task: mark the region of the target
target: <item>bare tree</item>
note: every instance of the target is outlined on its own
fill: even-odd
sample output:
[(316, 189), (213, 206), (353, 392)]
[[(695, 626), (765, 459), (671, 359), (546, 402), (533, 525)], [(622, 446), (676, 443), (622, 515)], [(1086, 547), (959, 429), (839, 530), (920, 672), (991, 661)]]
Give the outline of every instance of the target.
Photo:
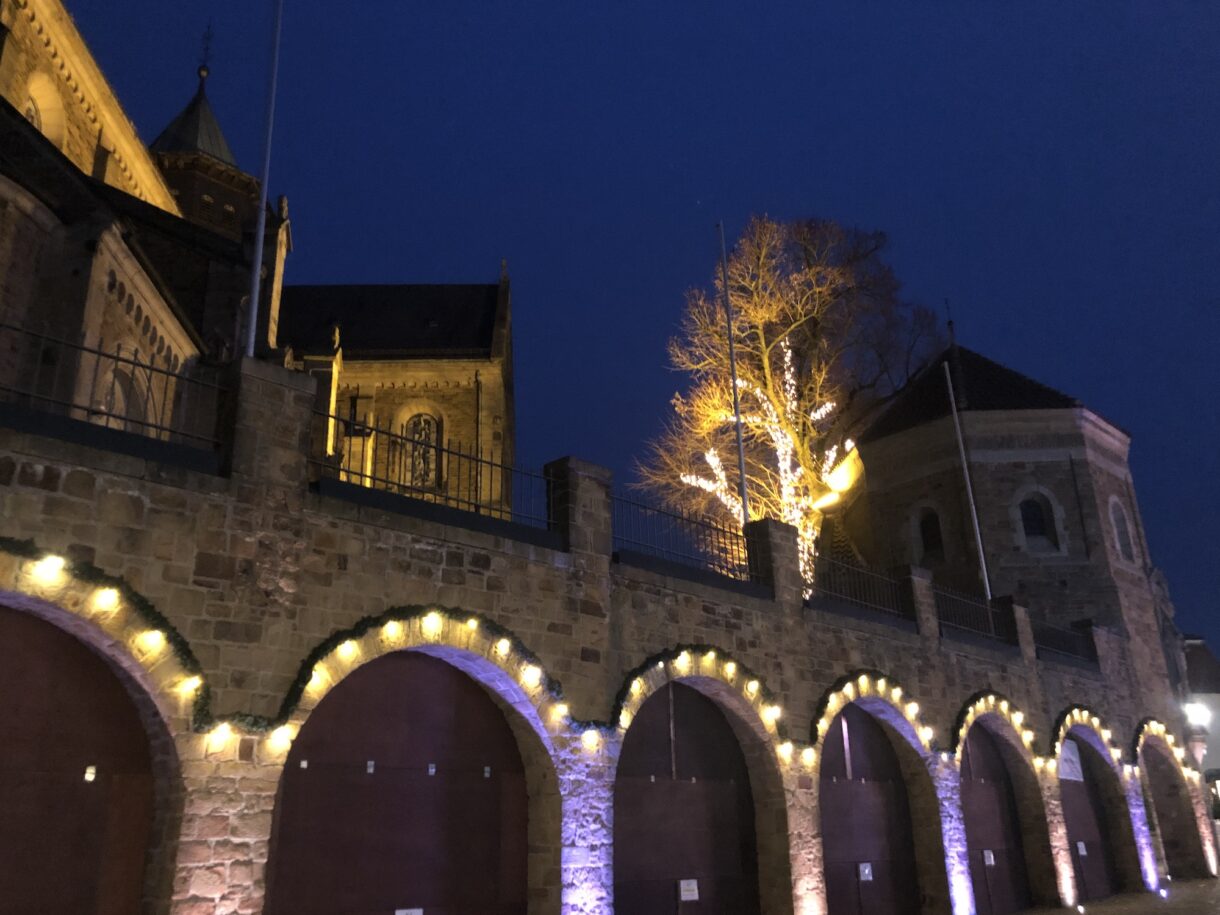
[[(798, 531), (802, 575), (811, 584), (823, 510), (838, 499), (836, 466), (854, 447), (848, 436), (854, 422), (898, 389), (938, 343), (933, 315), (900, 299), (898, 281), (881, 257), (886, 241), (884, 234), (846, 228), (825, 219), (784, 223), (758, 217), (751, 221), (729, 258), (728, 275), (751, 518), (774, 517), (793, 525)], [(686, 394), (674, 394), (672, 419), (640, 467), (642, 484), (674, 508), (717, 513), (740, 523), (727, 331), (719, 270), (712, 290), (696, 289), (688, 293), (680, 335), (669, 342), (671, 366), (690, 376)]]

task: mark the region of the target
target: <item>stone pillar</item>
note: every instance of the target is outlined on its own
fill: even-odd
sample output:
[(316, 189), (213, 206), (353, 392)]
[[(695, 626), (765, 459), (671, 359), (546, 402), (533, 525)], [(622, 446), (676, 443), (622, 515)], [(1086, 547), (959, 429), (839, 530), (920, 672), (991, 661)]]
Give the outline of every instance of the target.
[(970, 868), (965, 822), (961, 801), (961, 781), (960, 772), (952, 757), (946, 758), (940, 753), (931, 753), (925, 759), (938, 801), (946, 873), (948, 881), (950, 909), (954, 915), (974, 915), (975, 903)]
[(1043, 764), (1038, 771), (1038, 782), (1045, 814), (1051, 856), (1061, 904), (1068, 907), (1076, 905), (1078, 896), (1073, 864), (1057, 774), (1057, 768)]
[(562, 910), (565, 915), (613, 915), (613, 805), (615, 768), (621, 744), (617, 735), (600, 732), (596, 748), (585, 747), (580, 735), (566, 735), (555, 740), (555, 757), (562, 804)]
[(804, 599), (805, 582), (801, 576), (796, 528), (771, 518), (748, 522), (745, 529), (749, 568), (752, 578), (773, 589), (775, 600), (785, 612), (799, 618)]
[(1017, 604), (1011, 596), (1005, 596), (992, 599), (992, 603), (997, 609), (1012, 612), (1018, 644), (1024, 662), (1031, 665), (1037, 662), (1036, 646), (1031, 623), (1027, 609)]
[[(1156, 891), (1160, 884), (1156, 849), (1149, 824), (1148, 815), (1145, 805), (1141, 771), (1138, 766), (1120, 766), (1118, 771), (1130, 821), (1139, 871), (1145, 887), (1150, 891)], [(1118, 861), (1119, 869), (1121, 874), (1123, 861)], [(1115, 849), (1121, 855), (1122, 849)]]
[(934, 641), (940, 641), (939, 621), (932, 584), (932, 572), (921, 568), (911, 567), (909, 571), (909, 580), (916, 621), (921, 635)]
[(604, 557), (607, 562), (612, 551), (612, 514), (610, 498), (612, 475), (608, 469), (571, 457), (564, 457), (546, 464), (543, 471), (551, 482), (549, 511), (552, 524), (562, 533), (566, 551), (591, 557)]
[(303, 489), (307, 480), (307, 469), (311, 443), (309, 439), (316, 382), (311, 376), (252, 358), (243, 358), (236, 366), (231, 382), (232, 414), (233, 423), (225, 470), (233, 476), (259, 480), (260, 484)]
[(817, 771), (811, 774), (785, 773), (785, 790), (788, 822), (790, 867), (792, 876), (793, 908), (795, 915), (822, 915), (826, 910), (825, 881), (821, 828), (816, 787)]

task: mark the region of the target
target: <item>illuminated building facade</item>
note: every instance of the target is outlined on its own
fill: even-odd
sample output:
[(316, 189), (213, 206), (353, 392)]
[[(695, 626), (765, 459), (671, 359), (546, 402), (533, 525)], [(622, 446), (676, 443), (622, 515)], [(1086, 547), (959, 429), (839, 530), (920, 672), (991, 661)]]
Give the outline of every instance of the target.
[[(1171, 609), (1147, 563), (1121, 431), (1079, 405), (966, 351), (951, 352), (994, 602), (982, 598), (955, 446), (931, 370), (861, 437), (851, 477), (825, 531), (815, 593), (806, 599), (793, 529), (767, 520), (739, 532), (676, 520), (618, 495), (605, 469), (566, 457), (533, 474), (514, 467), (509, 284), (456, 287), (302, 287), (281, 281), (291, 242), (285, 203), (268, 223), (269, 276), (257, 359), (234, 359), (251, 245), (250, 184), (232, 161), (203, 88), (149, 150), (135, 136), (61, 5), (53, 0), (0, 0), (0, 325), (0, 697), (6, 813), (0, 820), (0, 898), (16, 910), (59, 913), (410, 912), (651, 913), (675, 909), (741, 913), (1007, 912), (1029, 905), (1067, 905), (1217, 869), (1201, 780), (1184, 752)], [(404, 332), (383, 346), (363, 322), (393, 308)], [(699, 537), (717, 537), (718, 566), (699, 561)]]

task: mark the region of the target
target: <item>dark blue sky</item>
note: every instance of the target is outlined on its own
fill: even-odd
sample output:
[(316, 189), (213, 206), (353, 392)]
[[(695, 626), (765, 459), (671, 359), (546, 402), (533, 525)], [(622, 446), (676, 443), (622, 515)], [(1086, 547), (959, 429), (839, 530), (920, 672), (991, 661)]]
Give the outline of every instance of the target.
[[(491, 282), (507, 256), (514, 285), (519, 454), (530, 465), (570, 452), (612, 467), (621, 480), (661, 422), (679, 379), (666, 369), (664, 346), (680, 314), (684, 288), (707, 281), (716, 261), (715, 222), (723, 217), (733, 232), (754, 212), (784, 219), (815, 214), (890, 233), (892, 261), (912, 298), (933, 306), (950, 299), (963, 343), (1075, 396), (1132, 433), (1136, 485), (1155, 560), (1168, 574), (1182, 626), (1220, 641), (1219, 422), (1215, 405), (1220, 317), (1220, 7), (1204, 2), (948, 2), (726, 2), (425, 2), (288, 0), (271, 189), (289, 195), (296, 248), (289, 264), (289, 282)], [(215, 33), (209, 95), (241, 164), (258, 171), (271, 1), (68, 0), (79, 26), (144, 138), (150, 141), (193, 93), (201, 32), (211, 18)]]

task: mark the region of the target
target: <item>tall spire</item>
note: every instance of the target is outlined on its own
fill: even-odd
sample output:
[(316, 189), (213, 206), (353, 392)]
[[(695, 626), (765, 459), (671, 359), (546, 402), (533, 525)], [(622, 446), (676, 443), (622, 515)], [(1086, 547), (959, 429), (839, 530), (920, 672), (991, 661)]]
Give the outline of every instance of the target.
[(158, 136), (149, 147), (154, 153), (202, 153), (236, 169), (237, 164), (208, 100), (205, 91), (206, 80), (210, 72), (207, 61), (210, 56), (210, 27), (205, 37), (202, 61), (197, 71), (199, 82), (196, 93), (187, 105)]

